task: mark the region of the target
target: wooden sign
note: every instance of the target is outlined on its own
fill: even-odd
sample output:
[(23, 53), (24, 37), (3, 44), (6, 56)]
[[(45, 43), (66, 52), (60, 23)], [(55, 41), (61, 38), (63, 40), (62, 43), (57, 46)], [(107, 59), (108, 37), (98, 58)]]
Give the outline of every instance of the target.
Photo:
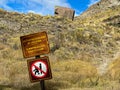
[(41, 32), (37, 33), (24, 36), (22, 36), (20, 37), (22, 48), (24, 58), (27, 58), (32, 57), (38, 55), (45, 54), (49, 53), (50, 50), (49, 47), (47, 33), (45, 32)]
[(52, 77), (50, 65), (49, 58), (46, 56), (41, 58), (35, 59), (27, 60), (29, 75), (31, 83), (32, 82), (38, 82), (36, 81), (51, 79)]

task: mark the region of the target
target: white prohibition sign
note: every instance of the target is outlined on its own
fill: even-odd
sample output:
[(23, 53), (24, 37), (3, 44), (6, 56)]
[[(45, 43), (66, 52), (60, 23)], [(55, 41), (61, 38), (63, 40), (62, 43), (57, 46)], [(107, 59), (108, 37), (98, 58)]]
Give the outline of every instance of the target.
[(47, 68), (48, 68), (46, 63), (42, 61), (41, 62), (40, 60), (35, 62), (31, 65), (31, 69), (32, 75), (36, 78), (44, 78), (47, 74)]

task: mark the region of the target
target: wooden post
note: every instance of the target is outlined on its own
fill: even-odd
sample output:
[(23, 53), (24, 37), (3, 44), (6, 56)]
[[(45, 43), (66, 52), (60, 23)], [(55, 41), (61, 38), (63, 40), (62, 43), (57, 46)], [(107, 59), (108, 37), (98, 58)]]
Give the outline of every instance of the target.
[(45, 84), (44, 80), (41, 80), (40, 82), (41, 90), (45, 90)]
[[(43, 79), (42, 81), (41, 79), (40, 84), (41, 89), (39, 90), (45, 90), (45, 83)], [(34, 57), (37, 59), (40, 58), (40, 55), (38, 55)]]

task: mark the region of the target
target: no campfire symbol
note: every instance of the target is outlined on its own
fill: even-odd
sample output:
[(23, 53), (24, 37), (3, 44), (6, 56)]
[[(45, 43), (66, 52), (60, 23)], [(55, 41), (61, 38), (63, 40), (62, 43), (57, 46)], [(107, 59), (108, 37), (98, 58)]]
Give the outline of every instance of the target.
[(47, 72), (48, 68), (46, 63), (42, 61), (37, 61), (33, 63), (31, 67), (31, 71), (33, 76), (36, 78), (44, 78), (47, 74)]
[(31, 83), (32, 82), (36, 82), (42, 80), (47, 80), (52, 78), (52, 75), (50, 65), (49, 59), (46, 55), (45, 57), (42, 57), (37, 59), (33, 59), (27, 60), (29, 75)]

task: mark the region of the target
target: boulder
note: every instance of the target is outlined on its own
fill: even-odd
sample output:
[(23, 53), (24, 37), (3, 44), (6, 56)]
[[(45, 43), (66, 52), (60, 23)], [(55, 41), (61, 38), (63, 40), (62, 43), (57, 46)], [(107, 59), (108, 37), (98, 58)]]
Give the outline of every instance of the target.
[(54, 11), (55, 16), (60, 16), (71, 19), (72, 20), (74, 20), (74, 16), (75, 12), (74, 10), (66, 7), (62, 7), (59, 6), (55, 7), (55, 13)]

